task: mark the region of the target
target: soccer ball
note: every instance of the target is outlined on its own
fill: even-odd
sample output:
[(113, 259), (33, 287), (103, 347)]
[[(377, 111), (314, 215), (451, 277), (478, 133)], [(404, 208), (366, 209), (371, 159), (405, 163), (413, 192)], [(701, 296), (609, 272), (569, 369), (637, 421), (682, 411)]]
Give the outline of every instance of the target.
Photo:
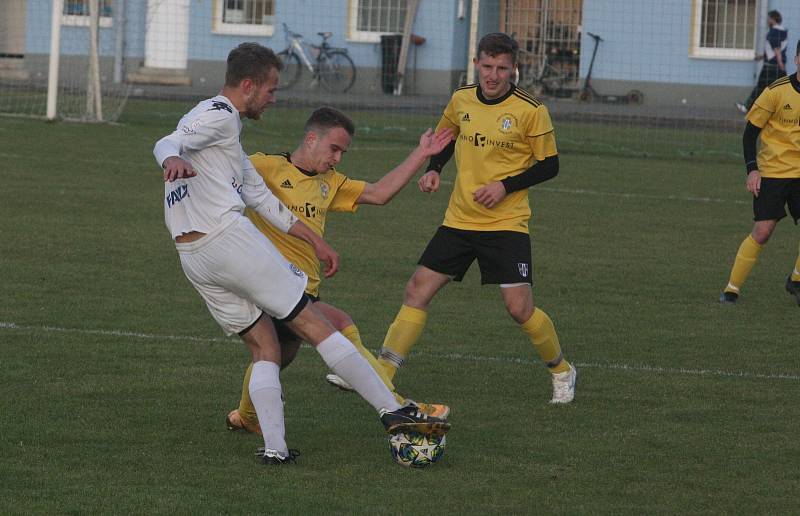
[(389, 436), (389, 442), (391, 454), (395, 462), (406, 467), (423, 468), (432, 465), (441, 459), (444, 453), (446, 441), (445, 436), (426, 435), (418, 432), (399, 432)]

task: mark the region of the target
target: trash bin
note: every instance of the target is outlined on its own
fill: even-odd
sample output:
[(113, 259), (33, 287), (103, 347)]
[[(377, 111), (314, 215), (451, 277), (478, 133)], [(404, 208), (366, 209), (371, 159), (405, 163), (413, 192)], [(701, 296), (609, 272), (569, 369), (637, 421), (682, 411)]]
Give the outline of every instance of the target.
[(393, 93), (397, 79), (397, 70), (399, 57), (402, 41), (402, 34), (391, 34), (389, 35), (382, 35), (380, 38), (382, 62), (381, 73), (381, 83), (383, 92), (389, 94)]

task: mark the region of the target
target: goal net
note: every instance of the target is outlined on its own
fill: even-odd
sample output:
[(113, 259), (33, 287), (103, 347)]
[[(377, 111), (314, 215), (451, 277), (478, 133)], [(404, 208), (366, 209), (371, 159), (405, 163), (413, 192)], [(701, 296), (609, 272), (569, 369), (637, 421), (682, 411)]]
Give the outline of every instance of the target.
[(22, 116), (84, 121), (115, 121), (123, 111), (130, 89), (122, 74), (124, 47), (122, 35), (124, 16), (113, 16), (115, 6), (125, 6), (121, 0), (55, 0), (51, 2), (16, 0), (4, 0), (0, 5), (0, 48), (0, 114)]

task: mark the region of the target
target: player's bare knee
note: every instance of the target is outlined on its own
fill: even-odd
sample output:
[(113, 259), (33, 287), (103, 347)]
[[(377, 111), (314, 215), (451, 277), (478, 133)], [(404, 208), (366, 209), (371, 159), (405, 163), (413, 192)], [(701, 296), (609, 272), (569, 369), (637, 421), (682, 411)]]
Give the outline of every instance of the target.
[(427, 308), (427, 301), (424, 295), (422, 285), (415, 274), (413, 275), (407, 283), (405, 288), (403, 301), (404, 305), (422, 309)]
[(527, 303), (520, 299), (519, 301), (506, 302), (506, 307), (509, 314), (518, 324), (522, 324), (528, 320), (533, 315), (533, 305)]
[(777, 221), (771, 220), (759, 221), (755, 224), (751, 233), (752, 238), (760, 245), (766, 244), (770, 238), (777, 224)]

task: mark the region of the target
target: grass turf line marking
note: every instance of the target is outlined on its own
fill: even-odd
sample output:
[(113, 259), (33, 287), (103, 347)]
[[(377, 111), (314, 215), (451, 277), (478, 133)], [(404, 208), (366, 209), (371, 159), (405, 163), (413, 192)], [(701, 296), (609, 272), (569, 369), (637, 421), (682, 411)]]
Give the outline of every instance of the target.
[[(773, 374), (759, 373), (744, 371), (729, 371), (713, 369), (694, 369), (653, 366), (642, 364), (633, 365), (625, 364), (590, 362), (574, 362), (577, 367), (625, 371), (680, 375), (727, 377), (756, 379), (800, 381), (800, 375), (784, 373)], [(175, 335), (165, 335), (151, 334), (118, 330), (100, 330), (43, 326), (24, 326), (9, 322), (0, 321), (0, 330), (20, 330), (30, 332), (45, 332), (72, 333), (118, 337), (127, 337), (139, 339), (217, 343), (236, 343), (239, 339), (219, 337), (202, 337)], [(421, 350), (413, 354), (434, 358), (454, 361), (475, 362), (487, 362), (510, 363), (526, 365), (540, 365), (538, 361), (523, 358), (505, 357), (498, 357), (456, 353), (438, 353)], [(304, 347), (312, 347), (305, 343)]]

